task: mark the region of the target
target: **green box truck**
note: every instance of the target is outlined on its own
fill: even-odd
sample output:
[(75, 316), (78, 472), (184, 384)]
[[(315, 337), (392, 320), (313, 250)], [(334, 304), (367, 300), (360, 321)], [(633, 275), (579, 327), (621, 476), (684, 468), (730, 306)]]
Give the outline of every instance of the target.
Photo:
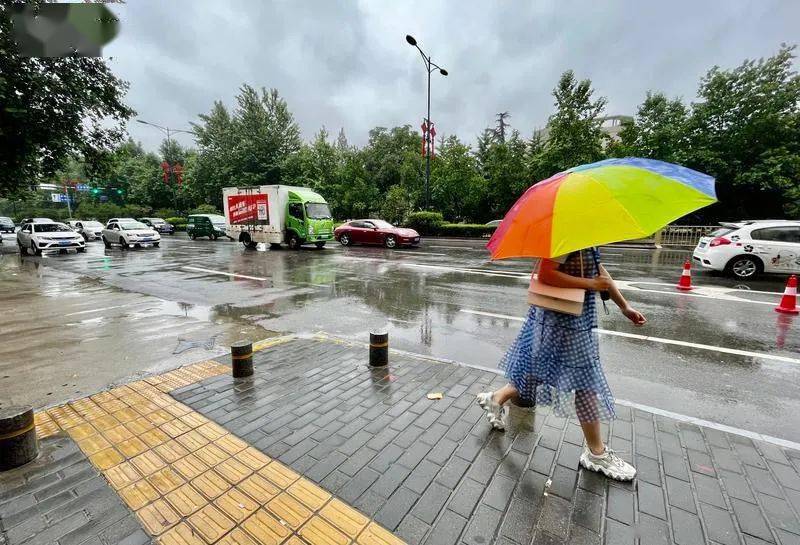
[(223, 188), (223, 203), (226, 222), (226, 234), (234, 240), (241, 242), (248, 248), (255, 248), (258, 243), (269, 244), (273, 249), (285, 243), (292, 249), (298, 249), (305, 244), (313, 244), (320, 248), (324, 247), (326, 242), (333, 239), (333, 221), (328, 204), (323, 197), (309, 188), (280, 185)]

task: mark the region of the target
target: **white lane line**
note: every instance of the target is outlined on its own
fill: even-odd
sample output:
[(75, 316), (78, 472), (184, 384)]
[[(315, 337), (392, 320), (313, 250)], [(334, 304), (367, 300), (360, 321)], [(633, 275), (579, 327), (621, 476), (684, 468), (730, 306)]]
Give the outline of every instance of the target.
[[(734, 287), (728, 288), (716, 286), (707, 286), (700, 289), (724, 292), (743, 293), (745, 294), (750, 293), (772, 295), (779, 296), (783, 294), (783, 292), (764, 291), (745, 289), (741, 289)], [(652, 285), (674, 287), (675, 283), (652, 282), (648, 281), (628, 281), (629, 283), (634, 284)]]
[[(800, 364), (800, 359), (760, 352), (756, 352), (718, 346), (695, 343), (679, 340), (609, 330), (598, 328), (596, 331), (601, 334), (616, 336), (664, 344), (674, 345), (694, 348), (716, 352), (777, 361), (787, 363)], [(460, 312), (515, 321), (524, 321), (524, 318), (520, 317), (468, 309), (460, 309)]]
[(149, 304), (146, 302), (140, 302), (136, 303), (123, 304), (107, 307), (98, 308), (64, 314), (65, 317), (92, 313), (126, 307)]
[[(729, 293), (749, 293), (746, 291), (710, 286), (706, 287), (696, 286), (693, 292), (668, 291), (638, 287), (634, 284), (673, 286), (675, 284), (619, 280), (614, 280), (621, 290), (625, 290), (706, 299), (713, 299), (731, 302), (761, 305), (775, 305), (777, 302), (759, 301), (744, 299)], [(528, 281), (531, 273), (505, 271), (490, 272), (484, 269), (462, 268), (403, 262), (402, 266), (471, 274), (495, 277), (517, 278)], [(773, 295), (781, 295), (776, 293)]]
[(798, 443), (783, 439), (710, 421), (681, 414), (625, 400), (615, 399), (617, 404), (641, 410), (683, 422), (692, 424), (717, 430), (722, 432), (734, 434), (769, 443), (785, 448), (800, 450), (800, 443)]
[[(713, 429), (724, 432), (774, 444), (781, 447), (800, 450), (800, 443), (795, 442), (719, 423), (669, 411), (630, 401), (619, 399), (614, 399), (617, 404), (637, 409), (683, 422)], [(474, 369), (503, 376), (503, 370), (465, 363), (443, 358), (391, 348), (391, 352), (405, 355), (419, 359)], [(318, 337), (332, 341), (361, 346), (368, 346), (368, 344), (353, 340), (341, 338), (322, 332), (312, 335), (297, 335), (296, 338), (313, 338)]]
[(238, 278), (242, 278), (251, 280), (262, 281), (266, 281), (269, 279), (265, 278), (257, 277), (226, 272), (222, 271), (218, 271), (196, 267), (190, 266), (184, 266), (180, 268), (185, 270), (189, 270), (211, 274), (221, 275)]

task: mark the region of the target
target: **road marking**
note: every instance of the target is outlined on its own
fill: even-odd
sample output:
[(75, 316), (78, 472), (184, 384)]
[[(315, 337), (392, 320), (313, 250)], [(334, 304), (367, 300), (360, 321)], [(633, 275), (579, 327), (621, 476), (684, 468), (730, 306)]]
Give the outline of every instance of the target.
[(240, 278), (259, 281), (266, 281), (270, 279), (265, 278), (257, 277), (226, 272), (222, 271), (218, 271), (196, 267), (190, 266), (184, 266), (180, 268), (185, 270), (189, 270), (211, 274), (223, 275), (231, 277)]
[[(756, 352), (704, 344), (672, 339), (629, 333), (598, 328), (596, 331), (601, 334), (609, 335), (665, 344), (694, 348), (716, 352), (777, 361), (787, 363), (800, 364), (800, 359), (760, 352)], [(460, 312), (471, 314), (523, 322), (524, 318), (521, 317), (467, 309), (460, 309)]]
[[(690, 293), (675, 291), (667, 291), (637, 287), (635, 284), (673, 286), (675, 284), (664, 283), (614, 280), (620, 290), (625, 290), (706, 299), (714, 299), (732, 302), (761, 305), (775, 305), (775, 302), (744, 299), (729, 293), (756, 293), (752, 291), (738, 290), (713, 286), (695, 286), (695, 291)], [(479, 274), (485, 276), (511, 278), (516, 278), (528, 281), (530, 277), (530, 273), (507, 271), (490, 272), (484, 269), (450, 267), (415, 263), (403, 263), (399, 265), (408, 267), (423, 268), (452, 272), (458, 272), (470, 274)], [(766, 292), (775, 295), (781, 294), (770, 292)]]
[[(800, 443), (795, 442), (723, 424), (669, 411), (630, 401), (619, 399), (614, 399), (617, 404), (634, 408), (647, 412), (684, 422), (773, 444), (785, 448), (800, 450)], [(443, 358), (398, 349), (390, 348), (391, 352), (423, 360), (469, 368), (504, 376), (504, 372), (500, 369), (465, 363)], [(324, 340), (345, 344), (367, 347), (368, 343), (360, 341), (338, 337), (323, 332), (319, 332), (315, 334), (297, 335), (296, 338)], [(505, 315), (493, 315), (501, 318)], [(482, 313), (491, 315), (491, 313)]]

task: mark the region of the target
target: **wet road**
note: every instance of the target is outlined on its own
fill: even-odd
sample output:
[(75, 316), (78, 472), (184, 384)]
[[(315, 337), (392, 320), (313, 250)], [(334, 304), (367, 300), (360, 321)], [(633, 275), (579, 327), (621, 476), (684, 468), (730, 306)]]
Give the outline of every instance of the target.
[[(187, 349), (179, 356), (191, 362), (214, 352), (179, 342), (179, 338), (201, 344), (214, 336), (218, 348), (240, 337), (260, 339), (276, 332), (318, 332), (365, 341), (370, 328), (389, 325), (392, 347), (492, 368), (515, 337), (527, 308), (525, 290), (530, 272), (529, 261), (489, 263), (482, 243), (475, 241), (429, 240), (419, 249), (398, 250), (358, 247), (253, 252), (231, 242), (191, 241), (180, 236), (165, 239), (160, 249), (106, 250), (98, 243), (90, 243), (87, 253), (20, 258), (11, 240), (3, 243), (0, 265), (0, 303), (4, 318), (0, 340), (0, 399), (45, 404), (99, 388), (109, 382), (165, 364), (175, 350)], [(732, 279), (695, 271), (694, 281), (703, 288), (686, 295), (673, 289), (687, 251), (626, 249), (613, 247), (603, 250), (604, 264), (620, 283), (627, 298), (651, 320), (645, 328), (633, 328), (615, 309), (600, 318), (602, 355), (612, 389), (620, 399), (800, 442), (800, 321), (772, 311), (784, 286), (781, 277), (741, 285)]]

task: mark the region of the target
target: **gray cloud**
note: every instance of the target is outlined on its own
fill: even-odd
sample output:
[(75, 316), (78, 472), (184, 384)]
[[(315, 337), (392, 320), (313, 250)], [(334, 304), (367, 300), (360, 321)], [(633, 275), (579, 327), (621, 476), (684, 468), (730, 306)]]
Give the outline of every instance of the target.
[[(609, 99), (608, 113), (632, 113), (650, 88), (693, 100), (700, 77), (714, 64), (731, 68), (745, 59), (772, 55), (781, 42), (800, 43), (800, 3), (791, 0), (634, 2), (626, 0), (586, 1), (487, 2), (472, 0), (444, 2), (403, 2), (306, 0), (240, 1), (139, 0), (111, 8), (121, 19), (121, 35), (104, 50), (117, 74), (131, 83), (128, 101), (145, 121), (184, 129), (218, 99), (234, 108), (234, 98), (243, 83), (280, 89), (308, 140), (323, 124), (334, 135), (343, 126), (351, 142), (363, 144), (372, 126), (419, 125), (425, 110), (425, 74), (419, 54), (403, 40), (408, 32), (451, 74), (447, 78), (434, 74), (432, 82), (432, 115), (440, 134), (453, 132), (469, 142), (492, 121), (496, 112), (510, 110), (512, 126), (527, 135), (545, 123), (552, 110), (551, 91), (562, 71), (573, 68), (578, 76), (591, 78), (597, 93)], [(129, 132), (149, 149), (155, 149), (163, 136), (156, 130), (132, 122)], [(187, 145), (192, 139), (184, 134), (177, 138)]]

